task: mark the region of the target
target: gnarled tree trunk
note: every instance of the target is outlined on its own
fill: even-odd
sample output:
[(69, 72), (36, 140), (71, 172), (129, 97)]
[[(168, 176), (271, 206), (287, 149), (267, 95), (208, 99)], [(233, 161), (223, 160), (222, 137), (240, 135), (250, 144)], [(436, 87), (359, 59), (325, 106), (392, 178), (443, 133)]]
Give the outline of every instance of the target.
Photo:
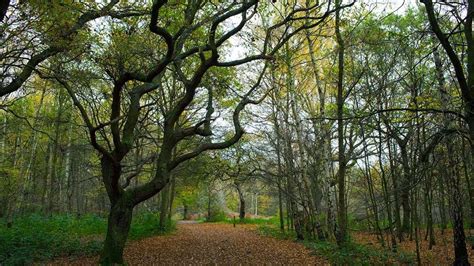
[(123, 264), (123, 251), (128, 235), (131, 223), (133, 210), (133, 204), (123, 196), (116, 203), (111, 206), (108, 221), (107, 233), (100, 259), (100, 264), (105, 265)]

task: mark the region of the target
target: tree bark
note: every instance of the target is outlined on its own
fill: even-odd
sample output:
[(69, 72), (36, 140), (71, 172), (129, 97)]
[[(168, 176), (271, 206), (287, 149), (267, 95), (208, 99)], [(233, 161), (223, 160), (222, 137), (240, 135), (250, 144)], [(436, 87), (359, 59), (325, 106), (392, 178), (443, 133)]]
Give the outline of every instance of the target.
[(188, 207), (185, 203), (183, 206), (183, 220), (188, 220)]
[(100, 264), (105, 265), (123, 264), (123, 251), (130, 227), (134, 205), (131, 194), (123, 191), (118, 190), (113, 181), (114, 180), (119, 180), (121, 173), (121, 167), (112, 161), (109, 157), (103, 156), (101, 159), (101, 168), (103, 181), (106, 187), (107, 193), (111, 204), (109, 214), (106, 238), (100, 258)]
[(123, 257), (123, 252), (132, 220), (133, 206), (129, 201), (128, 203), (125, 196), (111, 206), (108, 221), (107, 233), (100, 259), (100, 265), (107, 265), (124, 264)]
[(239, 205), (239, 219), (242, 221), (245, 217), (245, 208), (246, 210), (245, 200), (244, 196), (239, 184), (237, 182), (236, 184), (236, 188), (238, 192), (240, 204)]
[[(459, 186), (459, 179), (456, 172), (455, 162), (450, 157), (450, 170), (451, 172), (448, 178), (449, 186), (450, 184), (452, 211), (451, 209), (453, 224), (453, 232), (454, 244), (455, 258), (454, 265), (470, 265), (468, 259), (468, 255), (466, 247), (465, 239), (463, 213), (462, 209), (463, 205), (463, 202), (461, 190)], [(454, 154), (454, 150), (450, 147), (451, 145), (447, 143), (448, 147), (448, 154)]]
[(171, 223), (172, 218), (173, 214), (173, 205), (176, 192), (176, 179), (174, 175), (171, 175), (170, 180), (169, 205), (167, 220), (169, 226)]
[(410, 170), (408, 155), (406, 150), (406, 146), (400, 146), (401, 150), (401, 154), (403, 170), (403, 180), (401, 190), (401, 204), (403, 213), (402, 222), (402, 233), (410, 233), (411, 222), (410, 220), (411, 216), (410, 195), (410, 189), (411, 185)]
[(160, 230), (165, 230), (167, 226), (168, 216), (169, 203), (170, 195), (170, 184), (169, 184), (160, 192), (161, 200), (160, 209), (159, 226)]
[(344, 42), (340, 30), (340, 0), (336, 0), (336, 36), (338, 47), (338, 69), (337, 92), (337, 124), (338, 146), (338, 159), (339, 167), (337, 179), (338, 189), (338, 213), (337, 217), (338, 225), (338, 229), (336, 235), (337, 241), (339, 245), (343, 245), (347, 239), (347, 216), (346, 199), (345, 192), (346, 194), (345, 182), (346, 168), (347, 164), (345, 156), (344, 135), (344, 126), (343, 115), (344, 99), (345, 97), (343, 88), (344, 68)]
[(0, 22), (3, 22), (3, 20), (6, 14), (10, 4), (10, 0), (1, 0), (0, 3)]
[[(284, 233), (285, 227), (283, 205), (283, 182), (284, 178), (283, 173), (283, 168), (281, 154), (282, 145), (281, 144), (282, 139), (280, 129), (278, 118), (278, 112), (279, 110), (276, 95), (272, 93), (271, 101), (272, 99), (272, 117), (276, 138), (275, 145), (275, 149), (277, 158), (278, 180), (277, 179), (278, 185), (278, 198), (279, 214), (280, 230)], [(275, 70), (272, 64), (271, 77), (271, 83), (272, 87), (276, 86), (275, 77)]]

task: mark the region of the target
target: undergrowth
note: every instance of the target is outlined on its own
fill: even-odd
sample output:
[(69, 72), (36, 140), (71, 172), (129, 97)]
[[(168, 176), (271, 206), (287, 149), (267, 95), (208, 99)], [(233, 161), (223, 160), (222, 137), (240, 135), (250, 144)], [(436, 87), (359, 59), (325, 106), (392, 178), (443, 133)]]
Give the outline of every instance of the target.
[[(93, 215), (86, 215), (81, 217), (77, 217), (72, 215), (56, 215), (49, 217), (35, 214), (29, 216), (15, 218), (12, 228), (3, 227), (4, 221), (0, 221), (1, 225), (0, 230), (0, 265), (20, 265), (31, 264), (34, 262), (48, 260), (60, 256), (73, 256), (94, 255), (98, 253), (102, 247), (103, 240), (105, 236), (107, 222), (106, 218)], [(145, 213), (134, 216), (129, 234), (129, 239), (138, 239), (152, 235), (163, 234), (172, 231), (175, 227), (174, 223), (170, 223), (166, 228), (162, 229), (158, 228), (158, 213)]]
[[(328, 260), (331, 264), (336, 265), (390, 265), (394, 264), (399, 265), (413, 264), (415, 260), (414, 255), (403, 252), (399, 252), (395, 253), (388, 250), (380, 249), (373, 246), (363, 245), (350, 241), (342, 247), (340, 247), (335, 243), (330, 241), (310, 240), (305, 240), (301, 242), (313, 251), (315, 255), (320, 256)], [(263, 225), (258, 228), (260, 234), (273, 237), (280, 239), (296, 239), (296, 234), (292, 231), (286, 231), (282, 232), (279, 228), (272, 226), (267, 226)]]
[(414, 256), (400, 251), (396, 253), (386, 250), (380, 249), (370, 246), (360, 244), (353, 242), (349, 242), (340, 248), (335, 242), (323, 241), (303, 241), (304, 245), (313, 250), (317, 254), (329, 260), (332, 264), (339, 265), (372, 265), (413, 264), (414, 262)]
[(237, 215), (234, 219), (234, 217), (229, 217), (223, 212), (215, 212), (210, 218), (204, 217), (197, 220), (199, 222), (212, 222), (234, 224), (232, 223), (241, 224), (249, 224), (264, 225), (268, 225), (277, 226), (279, 223), (279, 219), (277, 216), (271, 217), (260, 217), (256, 218), (256, 217), (240, 219)]
[(247, 224), (266, 225), (270, 225), (274, 226), (278, 225), (279, 222), (278, 217), (264, 218), (245, 218), (241, 220), (237, 217), (236, 217), (234, 221), (234, 218), (227, 218), (222, 222), (233, 224), (234, 222), (237, 224)]

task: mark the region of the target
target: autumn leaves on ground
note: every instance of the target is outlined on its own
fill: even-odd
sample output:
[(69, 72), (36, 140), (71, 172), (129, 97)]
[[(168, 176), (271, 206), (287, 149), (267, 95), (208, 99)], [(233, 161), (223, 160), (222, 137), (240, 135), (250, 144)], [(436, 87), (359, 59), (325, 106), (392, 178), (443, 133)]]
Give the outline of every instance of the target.
[[(124, 257), (127, 264), (132, 265), (223, 265), (272, 265), (276, 264), (285, 265), (318, 265), (343, 264), (347, 265), (360, 264), (415, 264), (416, 245), (414, 240), (407, 240), (398, 244), (398, 253), (393, 253), (384, 248), (376, 235), (368, 232), (353, 232), (352, 236), (355, 246), (344, 249), (331, 248), (326, 241), (314, 246), (314, 242), (295, 241), (294, 235), (275, 233), (280, 230), (270, 225), (238, 224), (234, 227), (231, 223), (199, 223), (195, 221), (179, 221), (176, 231), (166, 235), (154, 236), (129, 242), (126, 247)], [(428, 241), (420, 239), (421, 261), (423, 265), (450, 265), (454, 258), (452, 246), (452, 231), (446, 230), (442, 235), (440, 231), (436, 232), (437, 242), (433, 249), (428, 251)], [(46, 264), (50, 265), (97, 265), (100, 256), (80, 256), (60, 257)], [(474, 255), (473, 251), (469, 250), (471, 259)]]
[[(257, 233), (254, 225), (239, 225), (234, 228), (232, 224), (198, 223), (183, 223), (177, 225), (177, 231), (171, 235), (153, 237), (131, 242), (125, 249), (124, 257), (129, 265), (168, 265), (172, 264), (187, 265), (212, 265), (216, 264), (235, 265), (245, 264), (262, 265), (266, 264), (301, 265), (326, 265), (327, 261), (314, 255), (301, 244), (288, 240), (279, 240), (275, 238), (262, 236)], [(97, 264), (99, 258), (96, 256), (77, 259), (62, 258), (50, 263), (54, 265), (70, 264), (75, 265), (92, 265)]]

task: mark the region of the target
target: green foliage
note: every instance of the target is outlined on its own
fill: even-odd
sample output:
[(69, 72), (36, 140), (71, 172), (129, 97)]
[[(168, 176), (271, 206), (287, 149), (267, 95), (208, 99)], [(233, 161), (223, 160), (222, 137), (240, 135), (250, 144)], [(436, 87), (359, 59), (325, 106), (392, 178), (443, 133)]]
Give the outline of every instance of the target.
[(16, 265), (21, 264), (29, 264), (35, 261), (49, 259), (56, 256), (67, 255), (92, 254), (98, 251), (101, 246), (101, 240), (90, 238), (85, 236), (93, 236), (105, 232), (106, 224), (106, 220), (93, 215), (89, 215), (79, 218), (68, 215), (60, 215), (47, 218), (36, 214), (31, 216), (16, 219), (12, 228), (0, 227), (0, 264)]
[[(264, 218), (245, 218), (241, 220), (237, 217), (236, 216), (236, 220), (235, 220), (237, 224), (254, 224), (259, 225), (274, 226), (278, 226), (279, 224), (279, 219), (278, 217)], [(228, 223), (232, 223), (234, 222), (233, 218), (227, 218), (225, 222)]]
[[(373, 246), (359, 244), (349, 241), (344, 247), (339, 247), (336, 243), (328, 241), (310, 240), (306, 240), (302, 243), (312, 250), (318, 255), (330, 261), (334, 265), (375, 265), (398, 264), (410, 264), (414, 263), (414, 256), (403, 252), (394, 253), (390, 251), (379, 249)], [(279, 239), (296, 239), (296, 234), (292, 231), (282, 231), (278, 228), (274, 226), (268, 226), (264, 225), (258, 227), (259, 233), (266, 236), (270, 236)]]
[(274, 226), (263, 225), (258, 227), (258, 231), (261, 235), (273, 237), (279, 239), (295, 239), (296, 237), (296, 233), (293, 231), (287, 231), (289, 230), (282, 231), (278, 228)]
[(375, 265), (398, 264), (412, 264), (414, 261), (414, 256), (403, 252), (394, 253), (387, 250), (381, 250), (374, 247), (355, 243), (353, 242), (348, 242), (344, 247), (340, 247), (335, 243), (327, 241), (304, 241), (305, 246), (314, 250), (317, 254), (322, 256), (329, 260), (332, 264), (339, 265)]
[(148, 212), (150, 213), (145, 213), (134, 216), (132, 222), (131, 228), (129, 234), (129, 239), (138, 239), (146, 237), (152, 235), (161, 235), (175, 230), (176, 226), (175, 221), (166, 221), (165, 228), (161, 228), (158, 226), (159, 216), (159, 212), (154, 213)]
[[(358, 219), (352, 214), (348, 214), (348, 224), (351, 230), (358, 231), (366, 231), (371, 230), (371, 228), (368, 220), (366, 219)], [(379, 222), (381, 222), (380, 220)]]
[[(95, 255), (101, 250), (107, 224), (106, 218), (90, 215), (83, 216), (79, 218), (71, 215), (58, 215), (50, 217), (46, 217), (36, 214), (26, 217), (20, 217), (16, 219), (12, 227), (8, 228), (4, 226), (0, 227), (0, 265), (19, 265), (30, 264), (36, 261), (41, 261), (48, 260), (54, 257), (63, 256)], [(129, 235), (131, 239), (139, 239), (152, 235), (163, 234), (174, 230), (175, 226), (174, 222), (170, 222), (167, 226), (165, 230), (159, 230), (158, 225), (159, 213), (145, 213), (136, 215), (133, 220)], [(5, 221), (1, 221), (3, 225)]]
[(5, 198), (5, 200), (12, 197), (12, 195), (18, 191), (20, 187), (20, 183), (21, 179), (19, 176), (19, 172), (18, 169), (13, 169), (8, 167), (4, 167), (0, 165), (0, 174), (3, 178), (0, 179), (0, 187), (2, 187), (2, 190), (0, 192), (0, 197)]
[(213, 208), (213, 209), (211, 212), (211, 216), (209, 217), (207, 217), (206, 222), (223, 222), (227, 220), (227, 218), (223, 210), (217, 208)]

